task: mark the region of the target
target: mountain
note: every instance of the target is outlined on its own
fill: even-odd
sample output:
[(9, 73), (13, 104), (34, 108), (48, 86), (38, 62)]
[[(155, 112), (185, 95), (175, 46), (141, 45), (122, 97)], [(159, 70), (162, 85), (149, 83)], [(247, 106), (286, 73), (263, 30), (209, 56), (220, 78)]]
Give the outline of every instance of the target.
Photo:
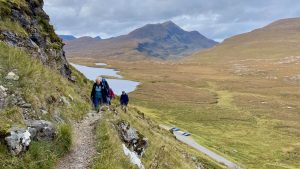
[(60, 38), (64, 41), (68, 41), (76, 39), (76, 37), (72, 35), (59, 35)]
[(84, 40), (80, 40), (76, 39), (68, 42), (65, 49), (68, 53), (68, 57), (85, 56), (101, 57), (120, 58), (142, 58), (148, 57), (165, 59), (176, 58), (204, 49), (211, 48), (218, 43), (207, 38), (196, 31), (189, 32), (182, 29), (171, 21), (166, 22), (157, 24), (149, 24), (135, 30), (126, 35), (119, 36), (114, 38), (106, 39), (97, 42), (93, 39), (84, 38)]
[(185, 31), (171, 21), (160, 24), (150, 24), (138, 29), (133, 31), (134, 32), (129, 33), (128, 37), (134, 39), (139, 39), (140, 41), (138, 45), (137, 50), (147, 55), (165, 58), (163, 57), (178, 56), (188, 54), (201, 49), (210, 48), (218, 44), (215, 41), (208, 39), (196, 31), (189, 32)]

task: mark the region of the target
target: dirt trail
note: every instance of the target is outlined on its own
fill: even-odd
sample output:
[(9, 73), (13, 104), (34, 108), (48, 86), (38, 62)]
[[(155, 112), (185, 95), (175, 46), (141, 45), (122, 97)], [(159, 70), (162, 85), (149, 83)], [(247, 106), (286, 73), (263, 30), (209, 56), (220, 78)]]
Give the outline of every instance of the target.
[(96, 154), (96, 136), (94, 132), (95, 125), (97, 120), (101, 118), (101, 113), (97, 113), (93, 112), (87, 115), (87, 117), (80, 122), (74, 124), (74, 144), (70, 152), (66, 156), (62, 158), (56, 167), (56, 169), (85, 169), (89, 167), (89, 166)]

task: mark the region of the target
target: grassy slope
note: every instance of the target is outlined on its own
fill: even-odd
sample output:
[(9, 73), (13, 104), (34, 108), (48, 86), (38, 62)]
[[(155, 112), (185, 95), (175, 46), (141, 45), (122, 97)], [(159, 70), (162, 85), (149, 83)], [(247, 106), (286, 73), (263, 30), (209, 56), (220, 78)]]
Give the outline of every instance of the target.
[[(300, 97), (299, 83), (288, 79), (293, 76), (299, 75), (300, 69), (298, 62), (282, 63), (292, 56), (299, 56), (300, 50), (299, 18), (277, 22), (265, 28), (231, 38), (215, 48), (197, 54), (183, 61), (169, 62), (149, 61), (127, 62), (106, 60), (107, 63), (120, 69), (124, 76), (143, 83), (138, 90), (131, 94), (132, 102), (147, 114), (161, 123), (170, 123), (189, 131), (198, 142), (248, 168), (300, 168), (300, 152), (300, 117), (299, 113), (300, 109), (299, 101)], [(92, 62), (92, 60), (84, 60), (84, 62)]]
[(106, 169), (115, 168), (113, 169), (132, 168), (137, 168), (129, 163), (127, 158), (124, 156), (120, 140), (114, 126), (119, 120), (126, 120), (135, 128), (148, 138), (149, 144), (148, 148), (146, 150), (146, 154), (142, 157), (142, 161), (146, 168), (154, 169), (155, 168), (169, 169), (182, 168), (189, 169), (189, 168), (193, 169), (196, 167), (196, 163), (192, 161), (192, 157), (196, 157), (198, 161), (202, 163), (205, 168), (224, 168), (207, 157), (184, 145), (175, 140), (171, 133), (159, 128), (158, 124), (147, 117), (142, 119), (136, 108), (130, 107), (128, 113), (125, 113), (118, 108), (119, 115), (115, 115), (110, 112), (105, 113), (96, 130), (99, 142), (98, 151), (100, 155), (96, 160), (92, 168)]
[[(56, 72), (44, 66), (38, 61), (32, 58), (24, 52), (19, 49), (9, 47), (2, 43), (0, 43), (0, 84), (1, 84), (9, 88), (9, 92), (19, 91), (21, 95), (27, 102), (31, 103), (35, 112), (30, 112), (32, 116), (43, 119), (53, 121), (53, 115), (56, 110), (60, 112), (61, 117), (65, 120), (66, 124), (57, 124), (57, 128), (59, 132), (58, 136), (54, 142), (33, 142), (28, 153), (24, 154), (19, 157), (14, 157), (10, 156), (3, 141), (0, 145), (0, 168), (52, 168), (58, 158), (68, 151), (72, 142), (70, 120), (78, 120), (91, 108), (87, 101), (89, 97), (85, 95), (87, 92), (85, 87), (88, 83), (79, 73), (74, 70), (74, 74), (77, 78), (78, 82), (74, 84), (63, 78)], [(24, 126), (20, 109), (14, 106), (9, 106), (8, 108), (0, 111), (0, 131), (4, 132), (12, 126)], [(58, 103), (50, 104), (46, 103), (46, 97), (53, 96), (58, 99), (61, 96), (67, 96), (70, 95), (74, 98), (74, 101), (68, 100), (72, 103), (70, 107)], [(20, 77), (20, 81), (12, 82), (4, 80), (4, 76), (10, 71), (14, 70), (16, 69)], [(40, 114), (40, 108), (46, 109), (49, 113), (45, 115)]]

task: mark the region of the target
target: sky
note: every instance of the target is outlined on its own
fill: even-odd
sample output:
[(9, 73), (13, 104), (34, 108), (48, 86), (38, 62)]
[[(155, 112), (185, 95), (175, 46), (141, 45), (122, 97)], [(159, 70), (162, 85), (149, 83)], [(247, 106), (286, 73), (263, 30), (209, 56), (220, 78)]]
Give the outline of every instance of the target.
[(250, 31), (254, 29), (262, 27), (278, 19), (296, 17), (300, 17), (300, 5), (299, 0), (44, 0), (45, 4), (44, 8), (50, 17), (52, 23), (55, 27), (58, 34), (70, 34), (77, 37), (84, 36), (99, 36), (102, 38), (108, 38), (121, 35), (126, 34), (137, 28), (150, 23), (161, 23), (170, 20), (184, 29), (188, 31), (196, 30), (209, 38), (219, 41), (238, 34)]

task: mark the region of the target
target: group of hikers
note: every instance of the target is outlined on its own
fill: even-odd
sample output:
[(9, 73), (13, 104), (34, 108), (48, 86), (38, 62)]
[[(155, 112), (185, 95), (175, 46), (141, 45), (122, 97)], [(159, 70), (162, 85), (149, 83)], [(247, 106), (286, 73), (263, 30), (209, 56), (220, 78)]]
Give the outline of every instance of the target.
[[(102, 105), (107, 105), (107, 106), (111, 105), (112, 100), (115, 98), (115, 95), (112, 89), (109, 85), (106, 79), (104, 78), (98, 77), (93, 85), (91, 95), (91, 99), (93, 103), (95, 110), (99, 112)], [(129, 102), (129, 98), (126, 92), (124, 91), (122, 91), (122, 93), (120, 97), (120, 104), (126, 111), (126, 108)]]

